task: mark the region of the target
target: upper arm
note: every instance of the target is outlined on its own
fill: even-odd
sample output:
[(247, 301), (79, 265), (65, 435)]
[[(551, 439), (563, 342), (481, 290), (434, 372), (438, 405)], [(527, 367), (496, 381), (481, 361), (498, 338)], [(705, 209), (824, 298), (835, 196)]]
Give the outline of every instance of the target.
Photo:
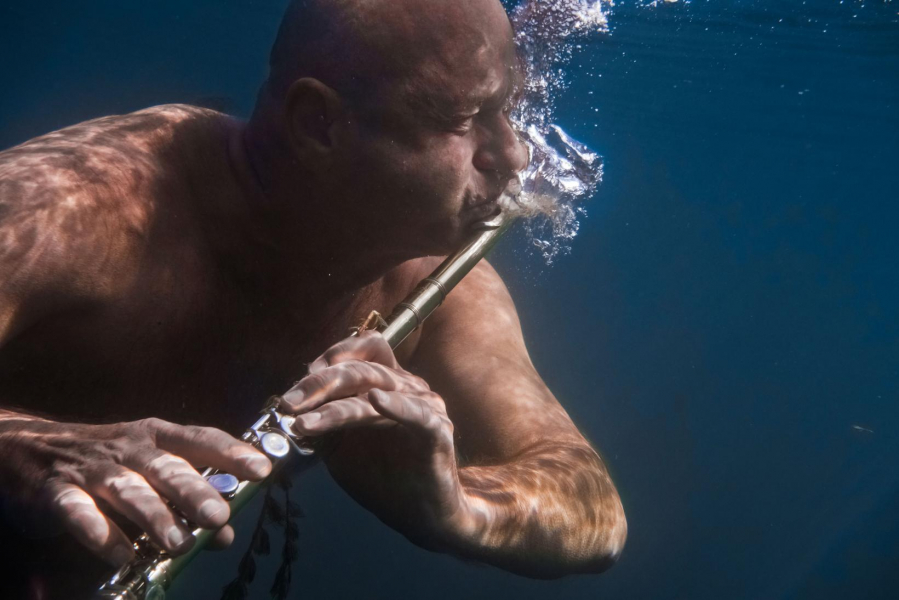
[(444, 398), (449, 416), (454, 423), (458, 449), (465, 458), (478, 462), (492, 462), (507, 459), (534, 445), (546, 442), (585, 443), (572, 421), (537, 373), (528, 355), (516, 310), (505, 285), (490, 265), (483, 260), (458, 286), (425, 324), (410, 366)]

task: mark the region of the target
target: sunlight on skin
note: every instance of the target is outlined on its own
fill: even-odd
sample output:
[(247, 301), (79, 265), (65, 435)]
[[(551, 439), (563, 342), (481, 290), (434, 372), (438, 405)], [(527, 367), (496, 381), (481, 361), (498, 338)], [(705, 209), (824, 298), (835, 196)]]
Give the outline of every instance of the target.
[[(127, 115), (96, 119), (39, 137), (0, 153), (0, 211), (5, 212), (0, 231), (0, 266), (12, 271), (0, 271), (0, 280), (5, 281), (0, 293), (0, 339), (7, 338), (26, 325), (27, 315), (21, 313), (36, 308), (14, 301), (26, 286), (35, 280), (45, 280), (48, 265), (67, 269), (62, 280), (75, 297), (107, 296), (127, 286), (138, 276), (138, 272), (124, 273), (115, 267), (121, 254), (136, 251), (138, 240), (147, 236), (153, 210), (151, 202), (121, 201), (152, 196), (148, 189), (166, 176), (161, 172), (157, 149), (170, 141), (176, 126), (196, 114), (199, 109), (172, 107), (155, 107)], [(61, 290), (45, 290), (49, 294)]]
[[(382, 338), (370, 332), (338, 343), (310, 365), (310, 374), (284, 395), (284, 408), (299, 415), (295, 426), (301, 434), (314, 436), (353, 429), (355, 452), (342, 443), (328, 463), (337, 480), (359, 501), (419, 544), (472, 556), (530, 575), (554, 577), (579, 564), (579, 570), (600, 571), (612, 565), (622, 552), (628, 530), (622, 504), (600, 456), (591, 448), (534, 370), (524, 346), (518, 318), (504, 285), (489, 266), (481, 265), (460, 286), (459, 292), (426, 324), (412, 363), (446, 395), (438, 395), (423, 378), (402, 368)], [(369, 488), (358, 485), (360, 455), (367, 457)], [(385, 430), (391, 423), (402, 426), (371, 439), (373, 430)], [(417, 514), (418, 531), (409, 527), (410, 514)], [(479, 347), (472, 346), (471, 334), (477, 336)], [(374, 458), (386, 452), (390, 459)], [(459, 323), (471, 325), (468, 332)]]
[(121, 532), (99, 509), (91, 496), (76, 486), (69, 484), (60, 484), (51, 494), (51, 503), (71, 533), (80, 539), (88, 548), (116, 566), (123, 564), (132, 558), (134, 553), (130, 543)]
[[(234, 124), (199, 108), (169, 106), (83, 123), (0, 153), (0, 282), (0, 343), (24, 333), (7, 355), (39, 374), (55, 363), (60, 378), (32, 378), (8, 404), (96, 415), (129, 414), (225, 424), (244, 408), (248, 391), (283, 389), (316, 351), (334, 342), (369, 304), (388, 310), (431, 270), (426, 259), (401, 264), (389, 251), (366, 265), (357, 264), (385, 244), (400, 257), (430, 255), (454, 246), (463, 232), (460, 204), (498, 195), (513, 172), (524, 166), (525, 154), (504, 113), (511, 78), (500, 74), (514, 62), (509, 24), (498, 3), (440, 2), (441, 13), (409, 0), (398, 12), (396, 3), (360, 3), (398, 20), (397, 29), (418, 43), (397, 43), (392, 29), (363, 28), (379, 36), (400, 64), (408, 58), (408, 48), (440, 44), (412, 94), (423, 106), (399, 102), (411, 138), (402, 146), (385, 130), (359, 155), (355, 141), (341, 150), (356, 170), (369, 164), (370, 174), (310, 178), (293, 155), (281, 155), (284, 131), (268, 145), (259, 142), (283, 127), (281, 107), (273, 108), (272, 131), (260, 126), (251, 164), (241, 150), (228, 151)], [(625, 521), (605, 467), (540, 380), (527, 357), (514, 309), (499, 279), (484, 266), (460, 287), (402, 353), (404, 366), (376, 335), (337, 344), (310, 368), (312, 375), (286, 394), (286, 405), (300, 414), (297, 429), (313, 436), (341, 430), (345, 435), (327, 464), (342, 487), (417, 543), (537, 576), (596, 570), (618, 554)], [(270, 471), (269, 461), (219, 430), (179, 426), (156, 419), (97, 426), (18, 418), (5, 423), (0, 416), (0, 485), (29, 502), (50, 491), (50, 504), (76, 538), (108, 559), (128, 542), (103, 511), (108, 505), (142, 525), (165, 547), (173, 523), (162, 496), (193, 519), (216, 494), (186, 463), (219, 467), (241, 478), (258, 479)], [(315, 223), (308, 236), (252, 223), (259, 214), (235, 188), (256, 179), (271, 185), (262, 196), (275, 201), (284, 223)], [(466, 137), (435, 130), (430, 108), (453, 118), (461, 103), (480, 106)], [(340, 267), (344, 280), (334, 283), (313, 268), (325, 259)], [(299, 187), (327, 208), (325, 220), (315, 204), (295, 203)], [(370, 216), (360, 217), (361, 204), (335, 201), (365, 193)], [(247, 177), (232, 173), (234, 165), (271, 170)], [(418, 212), (422, 197), (435, 197), (435, 210)], [(387, 268), (400, 272), (403, 285), (391, 283)], [(318, 290), (305, 304), (295, 290)], [(296, 267), (298, 255), (309, 268), (304, 280)], [(483, 17), (477, 23), (463, 17), (474, 9)], [(375, 200), (368, 193), (380, 185), (387, 191)], [(45, 336), (35, 335), (33, 324), (45, 325)], [(83, 502), (86, 493), (104, 502)]]
[[(460, 454), (464, 457), (460, 478), (477, 509), (461, 526), (487, 549), (519, 544), (545, 556), (549, 564), (557, 553), (574, 561), (586, 560), (597, 571), (612, 565), (622, 551), (626, 537), (626, 522), (621, 502), (601, 458), (577, 430), (566, 412), (541, 380), (528, 357), (516, 311), (502, 281), (488, 265), (482, 264), (463, 281), (459, 290), (478, 303), (462, 303), (463, 294), (451, 297), (423, 335), (421, 347), (422, 360), (434, 365), (435, 353), (454, 368), (447, 372), (435, 372), (426, 368), (424, 374), (438, 390), (446, 390), (450, 415), (460, 432), (471, 428), (479, 433), (459, 439)], [(483, 350), (487, 357), (471, 353), (464, 336), (451, 328), (452, 311), (457, 321), (469, 323), (487, 347)]]
[[(0, 487), (17, 490), (17, 501), (29, 505), (46, 506), (60, 517), (61, 523), (87, 547), (109, 561), (119, 565), (131, 552), (131, 544), (119, 528), (97, 506), (92, 497), (100, 499), (148, 533), (155, 542), (174, 554), (183, 553), (193, 545), (193, 537), (166, 501), (171, 502), (190, 519), (207, 528), (218, 529), (226, 525), (229, 515), (228, 505), (188, 461), (218, 466), (243, 478), (258, 480), (270, 472), (270, 463), (265, 456), (221, 431), (206, 427), (180, 426), (155, 419), (112, 425), (61, 424), (0, 409), (0, 444), (8, 459), (21, 467), (15, 472), (0, 471)], [(225, 547), (233, 537), (233, 531), (226, 526), (217, 533), (216, 544)], [(169, 452), (181, 452), (182, 457)]]

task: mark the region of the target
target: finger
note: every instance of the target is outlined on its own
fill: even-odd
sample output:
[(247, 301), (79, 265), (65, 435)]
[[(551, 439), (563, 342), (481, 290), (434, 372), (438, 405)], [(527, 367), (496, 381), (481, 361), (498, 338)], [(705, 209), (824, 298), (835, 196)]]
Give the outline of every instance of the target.
[(323, 404), (330, 401), (366, 393), (373, 388), (395, 391), (416, 391), (429, 389), (424, 380), (410, 373), (397, 369), (393, 369), (376, 363), (353, 360), (328, 367), (304, 378), (282, 396), (282, 407), (289, 412), (301, 413), (316, 409)]
[(233, 528), (229, 525), (226, 525), (218, 530), (205, 548), (215, 551), (223, 550), (229, 547), (233, 542), (235, 535)]
[(313, 374), (330, 366), (351, 360), (374, 362), (392, 368), (397, 368), (398, 364), (392, 349), (380, 333), (375, 331), (366, 331), (357, 336), (349, 337), (334, 345), (309, 365), (309, 373)]
[(132, 544), (121, 530), (105, 515), (100, 511), (92, 497), (85, 491), (74, 484), (66, 483), (50, 484), (49, 491), (52, 507), (68, 531), (86, 548), (103, 559), (117, 567), (122, 565), (134, 557), (134, 550)]
[(216, 428), (193, 426), (186, 426), (160, 421), (155, 424), (154, 437), (158, 448), (184, 458), (192, 464), (212, 467), (232, 474), (241, 479), (261, 480), (271, 472), (271, 463), (266, 456), (249, 445)]
[(89, 474), (87, 481), (88, 490), (95, 496), (104, 499), (114, 509), (142, 528), (154, 542), (172, 554), (182, 554), (193, 546), (195, 539), (182, 521), (141, 475), (120, 465), (114, 465)]
[(366, 397), (354, 397), (331, 402), (312, 412), (301, 415), (294, 421), (294, 428), (299, 434), (307, 436), (323, 435), (334, 431), (366, 426), (394, 426), (395, 422), (382, 416), (379, 412), (374, 409)]
[(371, 389), (368, 394), (368, 398), (372, 407), (384, 416), (408, 427), (413, 430), (418, 430), (433, 438), (445, 441), (448, 434), (451, 442), (453, 426), (442, 407), (442, 402), (436, 394), (431, 393), (415, 395), (403, 394), (376, 389)]
[(145, 447), (126, 454), (122, 464), (144, 476), (148, 483), (166, 498), (191, 521), (204, 528), (217, 529), (225, 525), (230, 517), (229, 505), (214, 488), (184, 459), (153, 447)]

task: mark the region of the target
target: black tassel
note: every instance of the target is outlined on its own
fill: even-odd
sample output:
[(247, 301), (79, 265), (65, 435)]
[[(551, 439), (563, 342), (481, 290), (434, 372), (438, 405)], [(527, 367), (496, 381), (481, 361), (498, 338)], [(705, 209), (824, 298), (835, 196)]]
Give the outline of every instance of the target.
[(284, 526), (286, 522), (286, 516), (284, 510), (272, 496), (268, 495), (265, 502), (264, 508), (268, 518), (276, 524)]
[(275, 580), (270, 590), (273, 600), (286, 600), (289, 590), (291, 577), (289, 564), (282, 563), (276, 574)]
[(239, 579), (248, 585), (254, 580), (256, 572), (256, 563), (251, 553), (244, 554), (244, 556), (239, 565), (238, 569)]
[(271, 488), (267, 488), (265, 494), (263, 508), (260, 512), (251, 542), (248, 546), (239, 564), (237, 577), (223, 588), (221, 600), (246, 600), (248, 596), (248, 589), (256, 574), (256, 565), (252, 554), (267, 555), (270, 551), (269, 536), (264, 527), (267, 514), (266, 506), (275, 501), (271, 496)]
[(282, 476), (279, 485), (284, 490), (286, 515), (284, 521), (285, 538), (282, 550), (282, 561), (270, 590), (274, 600), (285, 600), (289, 592), (292, 576), (292, 564), (299, 556), (298, 540), (299, 536), (299, 526), (292, 520), (302, 515), (302, 511), (296, 503), (291, 502), (289, 491), (292, 485), (288, 478)]
[(223, 588), (221, 600), (246, 600), (248, 596), (248, 589), (246, 585), (235, 579)]
[(253, 582), (256, 574), (256, 562), (253, 556), (268, 556), (271, 551), (269, 534), (264, 526), (269, 521), (284, 527), (284, 543), (281, 554), (281, 563), (276, 573), (270, 592), (274, 600), (286, 600), (289, 593), (292, 580), (292, 564), (299, 556), (299, 528), (294, 519), (305, 517), (300, 505), (291, 501), (289, 491), (293, 484), (283, 471), (277, 476), (276, 483), (284, 492), (284, 503), (283, 507), (272, 494), (273, 486), (269, 486), (266, 490), (262, 509), (250, 543), (239, 564), (237, 577), (223, 588), (222, 600), (246, 600), (249, 595), (249, 584)]
[(266, 529), (259, 528), (254, 535), (253, 546), (253, 552), (259, 556), (268, 556), (270, 553), (270, 540)]

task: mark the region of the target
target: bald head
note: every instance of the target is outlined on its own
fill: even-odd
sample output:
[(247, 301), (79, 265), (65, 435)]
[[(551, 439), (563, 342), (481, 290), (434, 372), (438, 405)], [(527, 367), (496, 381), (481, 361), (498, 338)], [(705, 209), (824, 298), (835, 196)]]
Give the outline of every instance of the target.
[(471, 67), (474, 57), (487, 53), (504, 53), (511, 47), (512, 31), (499, 0), (293, 0), (287, 10), (271, 53), (268, 92), (274, 99), (283, 98), (292, 83), (302, 77), (311, 77), (328, 85), (350, 101), (370, 100), (388, 95), (391, 102), (397, 101), (396, 95), (423, 89), (435, 89), (452, 83), (447, 74)]

